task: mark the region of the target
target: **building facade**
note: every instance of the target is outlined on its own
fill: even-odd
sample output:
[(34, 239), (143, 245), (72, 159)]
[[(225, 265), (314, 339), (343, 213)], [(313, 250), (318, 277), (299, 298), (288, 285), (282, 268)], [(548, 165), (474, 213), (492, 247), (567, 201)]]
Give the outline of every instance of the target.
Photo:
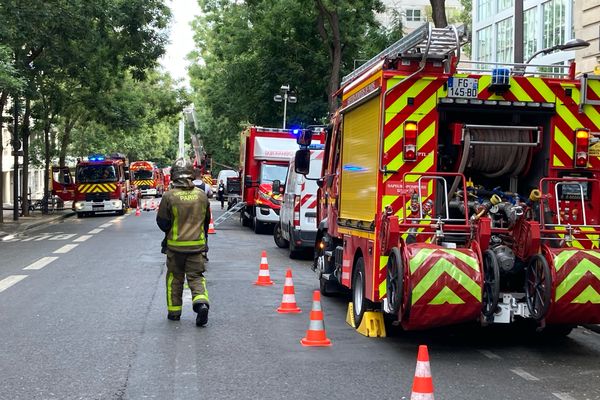
[[(387, 27), (392, 26), (397, 19), (402, 23), (403, 30), (406, 35), (427, 21), (431, 21), (431, 6), (429, 0), (382, 0), (386, 10), (379, 18), (382, 24)], [(446, 14), (450, 24), (458, 17), (458, 15), (463, 9), (459, 0), (446, 0)]]
[(600, 75), (600, 0), (575, 0), (574, 13), (575, 37), (588, 41), (591, 45), (587, 48), (576, 52), (576, 60), (578, 72), (585, 73), (594, 73)]
[[(514, 62), (514, 0), (474, 0), (472, 17), (473, 23), (472, 48), (473, 60), (490, 62), (509, 63)], [(537, 51), (563, 43), (575, 37), (574, 20), (574, 0), (523, 0), (524, 40), (523, 39), (524, 59), (525, 61)], [(575, 51), (560, 51), (549, 54), (537, 56), (530, 64), (557, 65), (563, 65), (568, 62), (575, 59)], [(586, 3), (591, 0), (580, 0)]]

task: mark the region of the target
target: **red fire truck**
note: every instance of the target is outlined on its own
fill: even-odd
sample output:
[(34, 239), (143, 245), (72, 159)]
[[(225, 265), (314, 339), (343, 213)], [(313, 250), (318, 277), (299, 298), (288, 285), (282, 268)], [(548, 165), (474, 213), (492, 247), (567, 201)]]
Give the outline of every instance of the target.
[[(246, 206), (241, 210), (241, 218), (243, 226), (252, 226), (256, 233), (262, 232), (266, 226), (271, 226), (278, 222), (282, 196), (281, 189), (286, 180), (288, 166), (298, 147), (296, 140), (299, 129), (281, 129), (252, 126), (244, 130), (241, 135), (240, 154), (241, 177), (243, 190), (242, 199)], [(319, 134), (316, 139), (324, 137)]]
[(135, 197), (134, 193), (128, 179), (128, 162), (125, 156), (120, 154), (114, 154), (109, 156), (99, 155), (90, 155), (87, 160), (78, 162), (75, 171), (75, 180), (67, 168), (58, 171), (59, 180), (53, 179), (53, 194), (59, 197), (64, 201), (73, 201), (73, 208), (79, 218), (97, 213), (114, 212), (119, 215), (123, 215)]
[(149, 196), (160, 197), (164, 193), (165, 187), (165, 178), (162, 170), (153, 163), (148, 161), (136, 161), (130, 164), (131, 182), (139, 191), (141, 196)]
[[(600, 322), (600, 76), (585, 75), (576, 78), (574, 64), (557, 74), (556, 67), (538, 69), (521, 64), (503, 66), (486, 63), (459, 68), (460, 46), (467, 40), (464, 30), (454, 27), (439, 29), (425, 24), (344, 78), (340, 90), (341, 106), (334, 116), (327, 137), (319, 194), (318, 227), (315, 266), (325, 295), (340, 285), (351, 290), (355, 325), (361, 324), (366, 311), (382, 310), (407, 329), (423, 329), (474, 320), (484, 324), (523, 321), (551, 333), (568, 334), (574, 325)], [(301, 149), (296, 155), (296, 167), (299, 172), (308, 172), (309, 149)], [(310, 141), (307, 137), (299, 143), (306, 146)]]

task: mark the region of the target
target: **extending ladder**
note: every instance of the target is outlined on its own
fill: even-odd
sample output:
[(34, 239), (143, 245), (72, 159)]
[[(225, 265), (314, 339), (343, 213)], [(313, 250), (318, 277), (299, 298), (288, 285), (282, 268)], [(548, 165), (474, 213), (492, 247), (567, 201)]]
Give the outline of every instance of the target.
[(433, 27), (432, 23), (426, 23), (388, 47), (368, 61), (349, 74), (343, 77), (341, 84), (342, 87), (373, 67), (378, 63), (386, 58), (395, 58), (399, 56), (421, 56), (423, 60), (430, 58), (446, 58), (450, 55), (456, 53), (457, 58), (456, 63), (457, 65), (460, 58), (460, 47), (468, 41), (468, 33), (464, 25), (457, 26), (451, 25), (444, 28), (437, 28)]
[(232, 208), (228, 210), (217, 218), (213, 223), (215, 227), (219, 225), (221, 223), (225, 221), (242, 209), (247, 204), (244, 202), (237, 202)]

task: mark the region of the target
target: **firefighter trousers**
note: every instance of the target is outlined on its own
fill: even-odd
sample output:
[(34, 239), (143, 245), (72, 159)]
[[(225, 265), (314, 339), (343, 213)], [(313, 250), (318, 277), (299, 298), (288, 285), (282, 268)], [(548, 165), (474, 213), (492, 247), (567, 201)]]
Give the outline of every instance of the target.
[(200, 303), (209, 304), (209, 301), (204, 274), (205, 270), (205, 261), (202, 253), (180, 253), (167, 250), (167, 264), (166, 286), (167, 306), (169, 315), (181, 315), (182, 307), (182, 297), (185, 278), (192, 293), (192, 304)]

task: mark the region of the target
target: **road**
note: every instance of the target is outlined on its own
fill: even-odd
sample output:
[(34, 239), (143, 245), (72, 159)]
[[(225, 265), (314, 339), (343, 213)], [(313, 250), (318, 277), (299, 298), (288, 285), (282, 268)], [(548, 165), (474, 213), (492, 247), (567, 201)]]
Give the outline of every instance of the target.
[[(158, 251), (162, 235), (155, 225), (155, 211), (121, 217), (107, 216), (79, 219), (73, 217), (0, 243), (0, 399), (366, 399), (409, 399), (419, 344), (428, 344), (436, 399), (487, 400), (521, 399), (600, 400), (600, 335), (580, 327), (564, 340), (543, 342), (514, 329), (484, 329), (471, 327), (407, 333), (392, 330), (387, 338), (365, 338), (345, 324), (346, 300), (343, 296), (322, 299), (327, 335), (334, 344), (328, 348), (305, 348), (298, 343), (308, 329), (312, 292), (319, 287), (308, 260), (290, 260), (285, 251), (276, 247), (270, 235), (256, 235), (233, 220), (221, 225), (209, 240), (208, 288), (211, 301), (209, 324), (204, 328), (196, 328), (189, 291), (185, 292), (183, 320), (176, 322), (166, 320), (164, 256)], [(300, 314), (281, 315), (275, 311), (281, 301), (286, 267), (293, 268), (297, 303), (304, 311)], [(271, 278), (277, 283), (270, 287), (255, 287), (262, 249), (267, 251)]]

